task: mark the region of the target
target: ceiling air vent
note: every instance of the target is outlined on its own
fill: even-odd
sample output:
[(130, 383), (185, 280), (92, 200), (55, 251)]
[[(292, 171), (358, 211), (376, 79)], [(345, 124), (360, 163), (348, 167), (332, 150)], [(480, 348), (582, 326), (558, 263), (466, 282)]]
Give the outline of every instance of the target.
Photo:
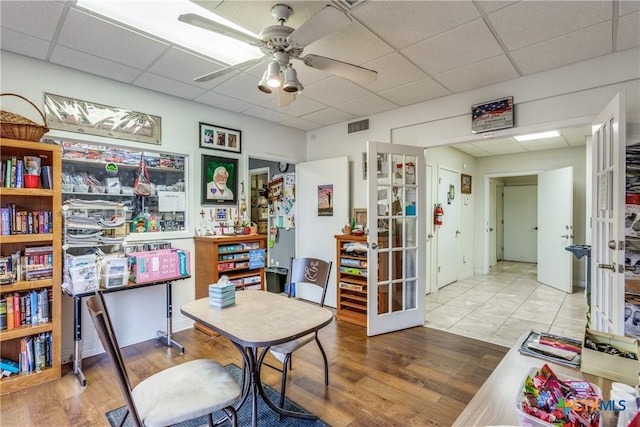
[(369, 119), (365, 119), (360, 121), (349, 123), (348, 124), (348, 134), (349, 134), (366, 130), (370, 129), (369, 128)]
[(359, 7), (367, 1), (368, 0), (335, 0), (335, 2), (341, 5), (347, 9), (348, 10), (352, 10), (358, 7)]

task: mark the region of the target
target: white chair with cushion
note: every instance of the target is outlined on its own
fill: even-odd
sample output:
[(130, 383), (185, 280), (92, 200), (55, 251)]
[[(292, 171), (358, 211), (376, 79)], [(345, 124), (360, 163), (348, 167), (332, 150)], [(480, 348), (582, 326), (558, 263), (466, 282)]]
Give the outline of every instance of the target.
[(127, 372), (106, 307), (102, 293), (99, 293), (87, 299), (87, 306), (103, 347), (113, 363), (117, 378), (127, 406), (127, 410), (120, 421), (121, 427), (130, 412), (136, 427), (147, 427), (166, 426), (206, 416), (210, 426), (214, 425), (212, 413), (221, 409), (233, 426), (237, 426), (237, 416), (233, 405), (241, 395), (240, 387), (224, 367), (212, 360), (204, 359), (195, 360), (177, 365), (157, 373), (143, 380), (136, 386), (132, 388)]
[[(288, 293), (288, 297), (292, 297), (292, 289), (295, 287), (298, 293), (302, 284), (318, 287), (321, 291), (320, 306), (324, 306), (325, 299), (332, 263), (320, 259), (312, 258), (291, 258), (287, 280)], [(270, 347), (271, 354), (282, 363), (282, 369), (276, 368), (282, 372), (280, 400), (279, 401), (279, 407), (282, 408), (284, 404), (287, 375), (287, 366), (290, 371), (292, 368), (291, 356), (294, 351), (315, 340), (324, 359), (325, 385), (328, 385), (328, 363), (326, 354), (318, 337), (318, 331), (292, 341)]]

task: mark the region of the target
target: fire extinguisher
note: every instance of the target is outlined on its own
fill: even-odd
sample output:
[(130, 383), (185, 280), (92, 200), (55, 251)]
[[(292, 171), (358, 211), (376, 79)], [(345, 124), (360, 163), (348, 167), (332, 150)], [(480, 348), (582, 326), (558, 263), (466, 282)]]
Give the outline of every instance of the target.
[(444, 214), (441, 204), (437, 204), (435, 207), (434, 212), (434, 224), (437, 225), (443, 225), (443, 221), (442, 218)]

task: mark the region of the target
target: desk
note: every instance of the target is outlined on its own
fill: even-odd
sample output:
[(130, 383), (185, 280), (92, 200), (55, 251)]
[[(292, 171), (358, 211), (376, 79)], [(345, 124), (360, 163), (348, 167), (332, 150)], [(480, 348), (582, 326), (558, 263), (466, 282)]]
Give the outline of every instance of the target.
[(157, 331), (157, 338), (163, 340), (167, 346), (175, 346), (180, 350), (180, 354), (184, 354), (184, 347), (177, 342), (172, 337), (172, 281), (185, 279), (191, 276), (187, 276), (176, 279), (140, 284), (129, 282), (127, 285), (118, 287), (99, 289), (95, 292), (88, 292), (79, 294), (71, 295), (74, 299), (74, 349), (72, 357), (73, 367), (73, 372), (77, 377), (83, 387), (87, 385), (86, 378), (82, 371), (81, 328), (82, 324), (81, 319), (81, 301), (83, 297), (94, 295), (97, 292), (107, 293), (116, 292), (144, 287), (160, 285), (164, 284), (166, 288), (166, 309), (167, 327), (166, 332), (162, 331)]
[[(516, 403), (524, 378), (532, 367), (542, 367), (544, 363), (548, 364), (556, 374), (561, 374), (576, 378), (583, 378), (599, 386), (602, 390), (605, 399), (607, 400), (612, 381), (596, 376), (582, 373), (577, 369), (554, 363), (533, 357), (520, 354), (518, 350), (521, 344), (528, 335), (528, 330), (519, 338), (475, 395), (454, 423), (454, 427), (513, 425), (519, 425)], [(609, 411), (604, 411), (604, 426), (608, 426), (609, 417), (613, 414)]]
[(199, 299), (185, 304), (180, 309), (184, 315), (230, 339), (242, 354), (245, 368), (248, 368), (249, 375), (248, 382), (243, 380), (243, 395), (237, 407), (243, 406), (250, 391), (252, 395), (252, 426), (257, 426), (257, 399), (259, 394), (271, 409), (284, 416), (311, 419), (318, 419), (315, 415), (288, 411), (279, 408), (268, 399), (263, 390), (260, 375), (260, 369), (265, 356), (271, 346), (287, 342), (316, 331), (331, 323), (334, 314), (328, 309), (268, 292), (266, 291), (237, 291), (235, 295), (236, 301), (235, 305), (224, 309), (219, 309), (209, 306), (208, 298)]

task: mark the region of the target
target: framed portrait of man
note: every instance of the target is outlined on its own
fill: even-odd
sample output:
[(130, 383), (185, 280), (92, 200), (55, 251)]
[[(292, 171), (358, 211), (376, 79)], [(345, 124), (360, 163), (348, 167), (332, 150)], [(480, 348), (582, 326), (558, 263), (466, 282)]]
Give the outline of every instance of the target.
[(238, 159), (220, 157), (214, 156), (202, 155), (202, 176), (201, 180), (202, 194), (201, 204), (220, 204), (235, 205), (237, 202), (238, 180)]

